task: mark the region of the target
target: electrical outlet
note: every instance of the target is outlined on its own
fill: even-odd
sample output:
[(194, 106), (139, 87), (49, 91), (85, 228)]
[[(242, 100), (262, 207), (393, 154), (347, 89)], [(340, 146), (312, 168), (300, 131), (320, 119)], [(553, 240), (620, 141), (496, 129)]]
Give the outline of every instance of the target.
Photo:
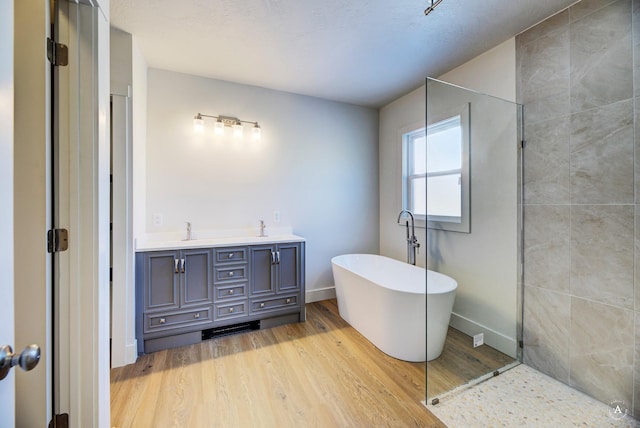
[(272, 216), (274, 224), (275, 223), (279, 223), (280, 221), (280, 211), (276, 210), (274, 210)]
[(484, 344), (484, 334), (482, 333), (480, 333), (473, 336), (473, 347), (475, 348)]
[(153, 225), (157, 227), (162, 226), (163, 222), (163, 215), (161, 214), (153, 214), (152, 218), (153, 224)]

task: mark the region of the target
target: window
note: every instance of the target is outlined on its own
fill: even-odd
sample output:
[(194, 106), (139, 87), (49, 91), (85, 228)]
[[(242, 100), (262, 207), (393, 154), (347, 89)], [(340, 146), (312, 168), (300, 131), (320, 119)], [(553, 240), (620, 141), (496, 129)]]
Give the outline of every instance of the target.
[(403, 134), (403, 208), (412, 211), (419, 225), (423, 226), (426, 221), (428, 228), (441, 229), (462, 232), (469, 232), (469, 169), (468, 165), (469, 151), (469, 107), (466, 103), (464, 107), (455, 109), (452, 113), (441, 115), (425, 128), (414, 129)]
[(426, 147), (427, 171), (426, 176), (428, 180), (427, 198), (428, 216), (431, 221), (443, 221), (455, 223), (462, 223), (462, 140), (461, 117), (458, 115), (428, 126), (428, 144), (424, 143)]

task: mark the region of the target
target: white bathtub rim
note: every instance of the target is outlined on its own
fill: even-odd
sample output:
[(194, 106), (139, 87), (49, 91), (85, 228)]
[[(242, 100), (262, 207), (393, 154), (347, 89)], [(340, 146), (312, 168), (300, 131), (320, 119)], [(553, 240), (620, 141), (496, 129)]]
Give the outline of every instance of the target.
[[(371, 282), (380, 287), (390, 289), (397, 292), (420, 295), (425, 295), (425, 290), (420, 290), (401, 288), (394, 284), (382, 284), (378, 281), (370, 277), (366, 277), (342, 263), (343, 260), (347, 260), (351, 257), (378, 258), (386, 259), (396, 263), (404, 264), (404, 262), (389, 257), (376, 254), (364, 253), (351, 253), (335, 256), (331, 259), (331, 263), (341, 268), (348, 270), (353, 274), (366, 279)], [(445, 294), (457, 291), (458, 284), (456, 280), (444, 274), (417, 266), (408, 265), (404, 266), (413, 269), (418, 269), (427, 273), (427, 294)]]

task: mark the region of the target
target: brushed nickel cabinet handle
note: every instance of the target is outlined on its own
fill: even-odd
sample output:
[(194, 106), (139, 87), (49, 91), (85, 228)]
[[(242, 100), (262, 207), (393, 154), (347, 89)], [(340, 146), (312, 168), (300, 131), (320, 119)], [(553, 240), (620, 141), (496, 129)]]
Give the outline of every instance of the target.
[(233, 289), (230, 289), (229, 291), (228, 289), (228, 293), (229, 295), (233, 295), (234, 294), (234, 290)]
[(160, 318), (159, 322), (160, 324), (164, 324), (166, 323), (166, 319), (164, 318)]
[(174, 271), (175, 273), (179, 273), (179, 264), (180, 260), (178, 259), (174, 259)]
[(289, 298), (288, 299), (287, 297), (286, 302), (288, 305), (291, 301), (291, 299)]
[(229, 259), (233, 258), (234, 254), (235, 253), (229, 253), (228, 256)]
[(232, 313), (234, 312), (234, 308), (232, 306), (230, 309), (229, 307), (229, 312)]
[(229, 277), (233, 277), (234, 275), (234, 271), (230, 271), (228, 274)]
[(196, 313), (194, 316), (195, 319), (199, 319), (200, 317), (200, 313)]
[(186, 265), (186, 259), (181, 259), (181, 273), (185, 273)]
[(264, 308), (265, 304), (264, 303), (260, 303), (259, 307), (262, 308)]

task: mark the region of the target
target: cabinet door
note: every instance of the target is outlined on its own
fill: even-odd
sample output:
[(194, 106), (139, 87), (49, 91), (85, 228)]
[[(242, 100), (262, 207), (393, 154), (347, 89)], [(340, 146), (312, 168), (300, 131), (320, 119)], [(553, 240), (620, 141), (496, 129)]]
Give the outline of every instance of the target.
[(212, 282), (210, 277), (211, 267), (211, 250), (186, 250), (181, 252), (181, 264), (180, 270), (183, 291), (181, 305), (186, 306), (212, 302)]
[(277, 286), (277, 292), (294, 292), (300, 290), (301, 278), (301, 248), (299, 243), (293, 243), (289, 244), (281, 244), (276, 248), (279, 255)]
[(250, 249), (250, 272), (251, 296), (258, 296), (271, 294), (275, 294), (275, 248), (272, 246), (252, 246)]
[(161, 252), (150, 252), (145, 255), (145, 261), (146, 277), (144, 282), (145, 292), (145, 311), (164, 310), (171, 309), (179, 307), (179, 279), (175, 261), (179, 259), (177, 252), (171, 251), (163, 251)]

